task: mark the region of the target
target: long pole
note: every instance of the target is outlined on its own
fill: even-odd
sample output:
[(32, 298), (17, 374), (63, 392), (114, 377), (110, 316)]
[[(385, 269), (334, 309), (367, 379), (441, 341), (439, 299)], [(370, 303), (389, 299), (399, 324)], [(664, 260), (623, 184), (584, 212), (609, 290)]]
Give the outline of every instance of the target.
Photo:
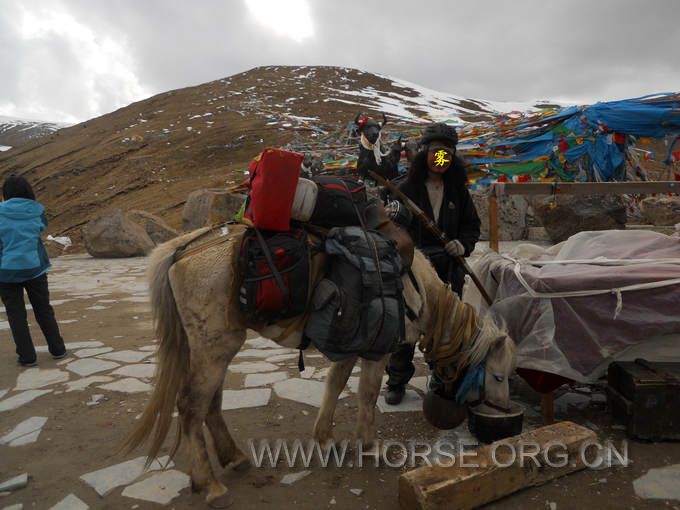
[[(416, 216), (433, 235), (444, 245), (450, 241), (433, 220), (428, 216), (406, 195), (395, 185), (373, 171), (368, 172), (374, 180), (386, 187), (395, 195), (402, 199), (404, 203)], [(453, 257), (464, 269), (470, 276), (488, 305), (492, 305), (492, 301), (486, 290), (474, 272), (470, 267), (464, 257), (460, 256)]]

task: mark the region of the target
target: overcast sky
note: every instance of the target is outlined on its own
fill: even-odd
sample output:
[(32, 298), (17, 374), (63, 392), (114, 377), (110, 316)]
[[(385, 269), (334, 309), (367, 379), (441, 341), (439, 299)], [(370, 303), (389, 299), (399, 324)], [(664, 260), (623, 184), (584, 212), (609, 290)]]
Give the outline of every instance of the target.
[(0, 0), (0, 115), (67, 122), (82, 121), (163, 91), (215, 80), (261, 65), (338, 65), (391, 75), (431, 88), (470, 98), (513, 101), (556, 99), (587, 103), (603, 99), (625, 98), (655, 92), (680, 90), (680, 0), (447, 0), (373, 0), (180, 0)]

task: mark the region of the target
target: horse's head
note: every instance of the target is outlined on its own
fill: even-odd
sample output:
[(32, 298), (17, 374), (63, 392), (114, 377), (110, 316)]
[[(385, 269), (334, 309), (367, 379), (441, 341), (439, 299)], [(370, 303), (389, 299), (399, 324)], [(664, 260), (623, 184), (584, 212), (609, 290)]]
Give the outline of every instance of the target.
[[(412, 267), (421, 291), (417, 294), (423, 299), (417, 319), (410, 324), (422, 335), (420, 345), (433, 370), (431, 390), (424, 404), (424, 410), (430, 422), (441, 428), (453, 428), (465, 419), (465, 407), (470, 403), (482, 401), (493, 407), (504, 409), (509, 408), (509, 378), (515, 370), (515, 345), (502, 324), (498, 324), (491, 315), (479, 316), (472, 306), (462, 302), (449, 286), (443, 284), (430, 264), (421, 252), (417, 252)], [(413, 300), (405, 282), (404, 293), (406, 304)]]
[(370, 144), (375, 144), (379, 136), (382, 129), (387, 122), (384, 113), (383, 116), (383, 122), (382, 124), (373, 119), (359, 113), (356, 117), (354, 121), (358, 135), (362, 134)]

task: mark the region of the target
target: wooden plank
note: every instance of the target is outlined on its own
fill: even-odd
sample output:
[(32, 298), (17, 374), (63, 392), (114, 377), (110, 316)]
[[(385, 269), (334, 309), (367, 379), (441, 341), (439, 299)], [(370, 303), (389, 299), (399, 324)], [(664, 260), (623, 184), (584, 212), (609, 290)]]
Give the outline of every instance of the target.
[(512, 194), (533, 195), (570, 194), (579, 195), (608, 194), (623, 194), (627, 193), (638, 194), (665, 193), (680, 193), (680, 182), (672, 181), (627, 181), (623, 182), (566, 182), (544, 183), (492, 183), (489, 195), (499, 196)]
[(489, 233), (489, 245), (491, 249), (497, 252), (499, 251), (499, 219), (497, 197), (492, 193), (488, 195)]
[[(560, 422), (501, 441), (508, 446), (499, 447), (497, 443), (480, 448), (475, 457), (466, 454), (465, 462), (476, 467), (459, 466), (458, 457), (454, 466), (424, 466), (405, 473), (399, 478), (399, 499), (402, 510), (462, 510), (473, 509), (528, 487), (540, 485), (558, 477), (580, 470), (585, 467), (580, 450), (582, 446), (596, 439), (596, 434), (591, 430), (570, 422)], [(520, 463), (520, 454), (512, 463), (511, 447), (516, 453), (521, 451), (520, 444), (536, 443), (541, 451), (536, 457), (542, 462), (539, 468), (531, 459), (524, 458), (524, 464)], [(555, 463), (559, 452), (568, 454), (568, 462)], [(551, 467), (543, 459), (547, 449), (555, 467)], [(564, 450), (555, 451), (555, 441), (566, 446)], [(494, 462), (494, 451), (496, 461), (510, 466), (503, 467)]]

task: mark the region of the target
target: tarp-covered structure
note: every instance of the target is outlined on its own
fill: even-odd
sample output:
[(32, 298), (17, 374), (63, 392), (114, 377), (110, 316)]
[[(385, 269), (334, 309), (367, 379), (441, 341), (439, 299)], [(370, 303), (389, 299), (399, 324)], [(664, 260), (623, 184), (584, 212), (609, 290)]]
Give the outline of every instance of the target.
[[(491, 311), (505, 321), (510, 334), (518, 345), (518, 367), (555, 375), (581, 382), (592, 381), (602, 375), (608, 363), (634, 348), (634, 355), (661, 361), (680, 358), (680, 238), (647, 231), (601, 231), (580, 233), (557, 245), (545, 248), (531, 244), (522, 244), (506, 255), (488, 252), (473, 266), (493, 300)], [(483, 308), (481, 300), (473, 287), (467, 286), (463, 299)]]

